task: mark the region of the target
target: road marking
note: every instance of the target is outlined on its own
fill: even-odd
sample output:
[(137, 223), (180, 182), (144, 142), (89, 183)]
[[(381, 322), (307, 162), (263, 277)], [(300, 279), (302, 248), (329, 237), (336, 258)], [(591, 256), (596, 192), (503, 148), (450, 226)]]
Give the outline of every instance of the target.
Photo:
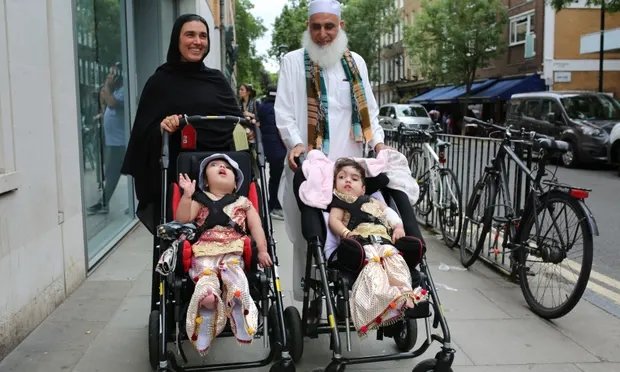
[[(617, 281), (603, 274), (597, 272), (592, 269), (590, 275), (590, 280), (588, 281), (587, 288), (602, 296), (607, 298), (619, 304), (620, 304), (620, 295), (619, 293), (609, 289), (592, 281), (592, 279), (596, 280), (600, 282), (608, 285), (617, 290), (620, 289), (620, 282)], [(567, 265), (575, 274), (579, 273), (581, 269), (581, 265), (570, 259), (563, 260)], [(565, 278), (567, 277), (563, 275)]]
[[(598, 281), (618, 290), (620, 290), (620, 281), (614, 279), (608, 276), (593, 270), (591, 270), (590, 278), (593, 278)], [(578, 271), (579, 271), (581, 266), (577, 263), (568, 259), (564, 261), (566, 261), (569, 266)]]

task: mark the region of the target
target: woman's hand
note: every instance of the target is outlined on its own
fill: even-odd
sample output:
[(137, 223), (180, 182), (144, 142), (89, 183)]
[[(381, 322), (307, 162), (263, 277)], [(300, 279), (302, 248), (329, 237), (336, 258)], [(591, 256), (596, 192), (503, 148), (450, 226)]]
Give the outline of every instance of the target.
[(403, 227), (404, 226), (400, 225), (396, 227), (395, 227), (392, 234), (392, 243), (394, 243), (399, 239), (405, 236), (405, 232)]
[(191, 180), (187, 174), (181, 173), (179, 175), (179, 186), (183, 191), (183, 195), (188, 195), (186, 196), (190, 197), (194, 194), (196, 186), (196, 182), (195, 180)]
[(180, 123), (179, 119), (183, 116), (181, 115), (171, 115), (166, 117), (161, 121), (160, 126), (161, 129), (166, 131), (170, 133), (174, 133), (179, 127)]
[(258, 256), (258, 261), (261, 267), (264, 268), (272, 266), (273, 264), (269, 255), (268, 252), (264, 251), (259, 251)]

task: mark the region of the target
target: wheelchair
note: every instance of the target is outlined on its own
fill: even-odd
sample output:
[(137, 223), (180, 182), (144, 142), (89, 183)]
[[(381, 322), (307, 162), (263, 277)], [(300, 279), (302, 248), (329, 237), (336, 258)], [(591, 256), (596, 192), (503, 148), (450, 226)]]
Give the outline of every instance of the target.
[[(333, 260), (333, 254), (327, 257), (324, 252), (328, 230), (321, 210), (304, 204), (299, 195), (299, 187), (305, 179), (300, 167), (294, 177), (294, 190), (301, 213), (302, 233), (307, 243), (307, 252), (305, 272), (302, 282), (304, 296), (303, 300), (302, 321), (305, 337), (318, 338), (319, 334), (329, 334), (332, 359), (324, 371), (329, 372), (344, 371), (347, 365), (416, 358), (426, 352), (434, 341), (441, 343), (441, 349), (434, 358), (423, 360), (413, 368), (413, 372), (434, 371), (446, 372), (451, 371), (455, 351), (451, 344), (450, 332), (441, 305), (425, 256), (425, 246), (413, 210), (407, 196), (404, 192), (387, 188), (389, 180), (385, 174), (366, 178), (366, 194), (380, 192), (387, 205), (399, 213), (404, 225), (406, 236), (394, 245), (403, 253), (399, 246), (400, 241), (407, 239), (411, 242), (417, 242), (417, 251), (410, 251), (402, 256), (409, 266), (413, 280), (413, 288), (420, 286), (428, 292), (428, 301), (419, 303), (413, 308), (406, 310), (403, 319), (394, 324), (378, 328), (376, 332), (377, 341), (387, 337), (392, 337), (399, 352), (359, 357), (345, 357), (340, 333), (345, 331), (347, 351), (351, 351), (351, 331), (355, 332), (351, 319), (349, 304), (349, 292), (361, 267), (355, 272)], [(426, 330), (426, 337), (419, 347), (412, 351), (417, 339), (417, 319), (423, 319)], [(345, 248), (344, 239), (335, 252)], [(433, 333), (438, 327), (440, 332)], [(359, 257), (362, 263), (364, 257)], [(327, 314), (322, 314), (323, 308)]]
[[(226, 154), (236, 161), (244, 175), (244, 181), (238, 193), (245, 196), (251, 201), (261, 217), (267, 241), (268, 251), (274, 264), (271, 268), (260, 270), (257, 263), (257, 250), (249, 236), (245, 241), (243, 261), (251, 296), (257, 306), (259, 319), (254, 339), (262, 338), (263, 347), (270, 351), (260, 360), (211, 364), (204, 363), (209, 357), (203, 358), (201, 363), (191, 362), (182, 346), (190, 343), (184, 327), (187, 310), (195, 285), (188, 274), (192, 252), (190, 241), (194, 239), (197, 229), (193, 223), (183, 224), (173, 221), (182, 192), (176, 182), (168, 189), (168, 178), (170, 145), (168, 133), (164, 131), (162, 139), (162, 195), (168, 196), (162, 199), (162, 222), (157, 228), (158, 243), (154, 257), (153, 268), (158, 267), (155, 277), (160, 285), (153, 286), (152, 297), (152, 308), (149, 318), (149, 361), (154, 371), (205, 371), (254, 368), (262, 367), (274, 362), (269, 371), (295, 372), (295, 363), (301, 356), (303, 341), (299, 312), (293, 306), (284, 309), (273, 230), (267, 207), (267, 190), (265, 178), (265, 163), (260, 132), (260, 128), (254, 128), (257, 143), (246, 150), (216, 151)], [(198, 179), (200, 161), (215, 152), (182, 147), (176, 160), (175, 174), (186, 173), (193, 179)], [(230, 116), (192, 116), (181, 119), (181, 126), (192, 125), (198, 129), (200, 124), (207, 129), (216, 122), (220, 131), (223, 125), (235, 126), (241, 124), (249, 125), (244, 119)], [(217, 338), (233, 336), (229, 324)]]

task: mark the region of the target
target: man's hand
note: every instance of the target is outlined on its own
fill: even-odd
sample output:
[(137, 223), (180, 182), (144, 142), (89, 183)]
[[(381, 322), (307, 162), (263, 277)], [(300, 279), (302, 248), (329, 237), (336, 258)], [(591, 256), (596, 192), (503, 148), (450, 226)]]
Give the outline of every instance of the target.
[(376, 154), (378, 154), (381, 150), (388, 149), (393, 149), (393, 148), (389, 146), (384, 144), (385, 143), (377, 143), (374, 148), (375, 155)]
[(179, 119), (183, 116), (181, 115), (170, 115), (163, 119), (160, 124), (160, 128), (170, 133), (174, 133), (179, 127), (180, 123)]
[(291, 170), (295, 171), (298, 167), (296, 163), (295, 162), (295, 158), (297, 158), (303, 153), (305, 153), (306, 149), (304, 145), (302, 144), (298, 144), (289, 151), (288, 158), (288, 164)]

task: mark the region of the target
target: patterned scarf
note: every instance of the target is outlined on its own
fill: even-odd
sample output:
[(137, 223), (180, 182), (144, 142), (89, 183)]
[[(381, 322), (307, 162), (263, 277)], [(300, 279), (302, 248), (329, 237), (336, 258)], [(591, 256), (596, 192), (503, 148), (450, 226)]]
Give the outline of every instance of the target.
[[(304, 54), (308, 112), (308, 146), (312, 149), (321, 149), (325, 154), (329, 154), (329, 134), (328, 101), (326, 85), (324, 80), (323, 69), (311, 61), (306, 50)], [(372, 134), (369, 113), (362, 80), (358, 69), (348, 48), (342, 57), (341, 62), (346, 76), (350, 84), (351, 90), (352, 114), (352, 125), (350, 133), (353, 140), (360, 143), (372, 140)]]

